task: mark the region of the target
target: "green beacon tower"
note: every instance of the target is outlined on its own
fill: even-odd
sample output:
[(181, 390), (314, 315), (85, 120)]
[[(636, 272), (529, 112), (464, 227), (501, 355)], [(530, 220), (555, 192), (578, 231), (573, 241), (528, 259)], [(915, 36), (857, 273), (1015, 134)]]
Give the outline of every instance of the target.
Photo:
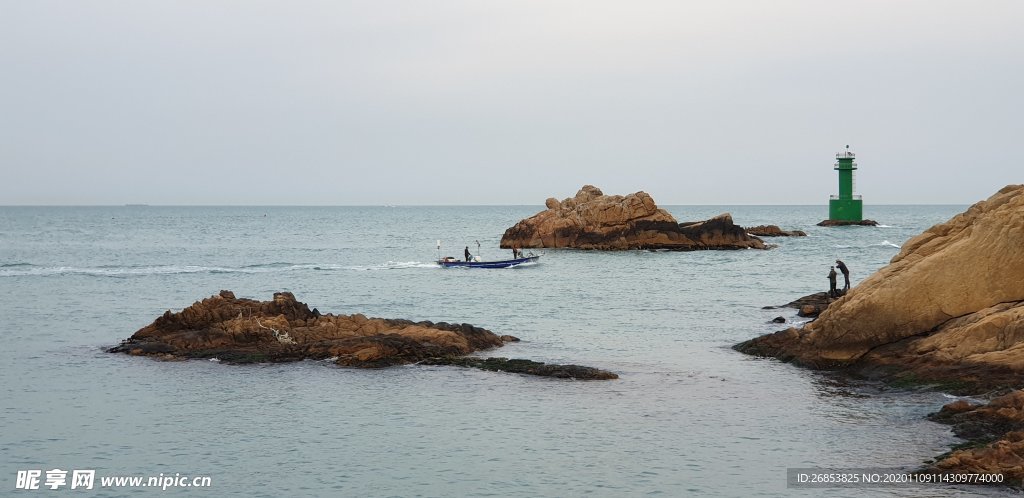
[(849, 144), (844, 150), (836, 154), (836, 162), (833, 168), (838, 171), (839, 183), (839, 194), (830, 196), (829, 209), (829, 221), (855, 222), (863, 221), (862, 199), (860, 195), (853, 195), (854, 183), (857, 166), (854, 153), (849, 150)]

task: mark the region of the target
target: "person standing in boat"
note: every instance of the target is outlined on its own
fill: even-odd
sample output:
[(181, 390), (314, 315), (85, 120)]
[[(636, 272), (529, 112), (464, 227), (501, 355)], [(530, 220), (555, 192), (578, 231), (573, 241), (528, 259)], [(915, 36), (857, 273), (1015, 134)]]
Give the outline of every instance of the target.
[(466, 246), (464, 251), (465, 259), (466, 262), (469, 262), (471, 257), (471, 253), (469, 251), (468, 246)]
[(828, 275), (828, 277), (830, 284), (829, 297), (833, 298), (837, 297), (837, 274), (835, 270), (835, 266), (832, 266)]
[(850, 274), (848, 269), (844, 262), (837, 259), (835, 262), (840, 271), (844, 277), (844, 292), (849, 290), (851, 286), (850, 281)]

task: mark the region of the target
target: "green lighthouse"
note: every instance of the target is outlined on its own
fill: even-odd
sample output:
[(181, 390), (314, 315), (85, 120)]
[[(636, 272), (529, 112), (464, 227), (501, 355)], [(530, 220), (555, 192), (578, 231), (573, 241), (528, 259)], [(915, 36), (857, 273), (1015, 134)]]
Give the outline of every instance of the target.
[(863, 219), (862, 200), (860, 195), (854, 195), (853, 191), (854, 185), (854, 177), (857, 166), (854, 153), (849, 150), (849, 144), (846, 149), (836, 154), (836, 162), (833, 168), (838, 171), (839, 181), (839, 194), (830, 196), (829, 209), (829, 220), (841, 222), (861, 222)]

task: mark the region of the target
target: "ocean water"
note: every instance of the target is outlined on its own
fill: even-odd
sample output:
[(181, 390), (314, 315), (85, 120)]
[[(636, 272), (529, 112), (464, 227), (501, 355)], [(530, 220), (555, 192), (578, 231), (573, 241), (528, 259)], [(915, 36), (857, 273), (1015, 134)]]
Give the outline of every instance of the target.
[[(912, 469), (956, 443), (948, 428), (923, 419), (953, 397), (940, 392), (899, 390), (876, 385), (840, 383), (830, 376), (732, 352), (732, 344), (783, 327), (768, 322), (779, 315), (798, 322), (794, 310), (762, 310), (826, 288), (828, 268), (837, 257), (848, 263), (855, 283), (886, 264), (908, 238), (962, 211), (966, 206), (867, 206), (866, 215), (884, 226), (819, 229), (827, 209), (815, 206), (667, 206), (679, 220), (704, 219), (728, 210), (741, 225), (773, 224), (808, 231), (809, 237), (769, 240), (779, 246), (770, 251), (622, 252), (546, 251), (539, 265), (501, 270), (439, 269), (430, 263), (439, 255), (461, 255), (464, 246), (490, 260), (511, 254), (496, 248), (504, 229), (540, 209), (533, 207), (0, 207), (0, 378), (0, 494), (13, 493), (19, 469), (96, 469), (96, 476), (211, 476), (210, 489), (98, 488), (72, 491), (83, 496), (133, 496), (164, 493), (187, 496), (819, 496), (823, 491), (786, 488), (787, 467), (878, 467)], [(379, 370), (344, 369), (322, 362), (233, 366), (210, 361), (163, 362), (102, 352), (169, 309), (176, 311), (223, 289), (260, 300), (284, 289), (322, 312), (470, 323), (523, 340), (483, 355), (589, 365), (618, 372), (620, 380), (600, 382), (559, 380), (447, 367), (408, 366)], [(929, 496), (1000, 493), (996, 489), (930, 487)], [(872, 489), (871, 496), (920, 496), (921, 489)], [(864, 496), (864, 490), (827, 490), (830, 496)]]

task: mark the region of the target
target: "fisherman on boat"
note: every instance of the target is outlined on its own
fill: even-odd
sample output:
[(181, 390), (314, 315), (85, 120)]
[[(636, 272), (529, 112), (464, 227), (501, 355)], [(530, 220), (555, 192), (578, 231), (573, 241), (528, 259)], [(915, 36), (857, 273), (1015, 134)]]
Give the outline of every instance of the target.
[(468, 246), (466, 246), (465, 249), (464, 253), (465, 255), (465, 261), (467, 262), (471, 261), (471, 254), (469, 251)]

